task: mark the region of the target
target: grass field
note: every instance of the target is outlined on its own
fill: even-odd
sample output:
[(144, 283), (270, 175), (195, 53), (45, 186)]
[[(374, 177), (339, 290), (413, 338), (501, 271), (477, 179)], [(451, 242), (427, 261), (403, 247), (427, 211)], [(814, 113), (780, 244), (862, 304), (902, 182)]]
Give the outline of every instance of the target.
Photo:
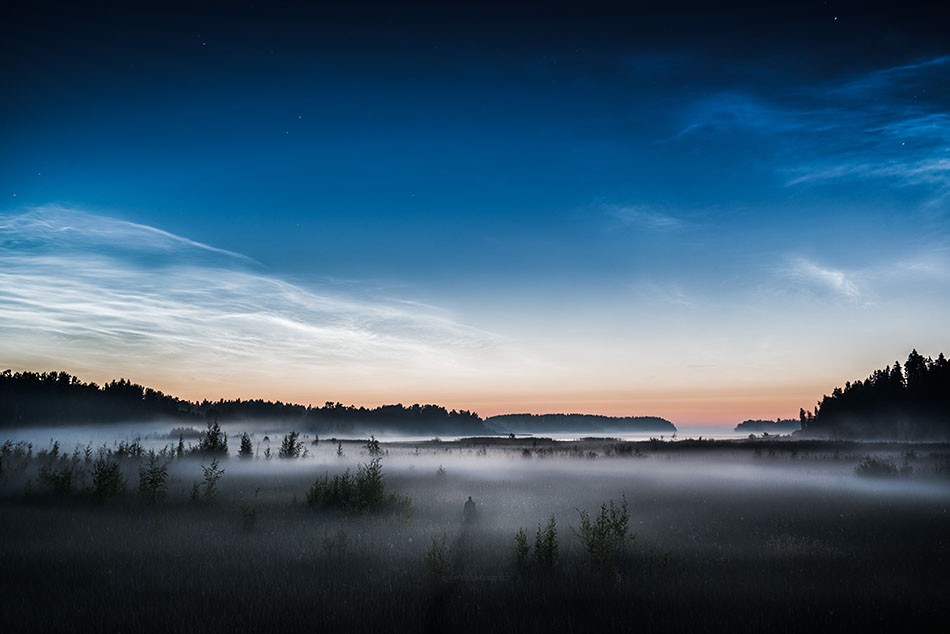
[[(383, 443), (381, 461), (385, 492), (410, 497), (412, 505), (385, 505), (360, 511), (307, 504), (307, 491), (318, 477), (356, 471), (372, 459), (363, 443), (320, 443), (299, 459), (220, 459), (224, 473), (207, 496), (203, 476), (211, 457), (168, 458), (165, 496), (153, 502), (139, 492), (139, 470), (147, 456), (114, 456), (126, 486), (115, 494), (94, 496), (95, 455), (6, 445), (0, 478), (0, 622), (6, 632), (467, 631), (537, 632), (650, 631), (947, 631), (950, 560), (950, 448), (939, 445), (880, 445), (783, 441), (618, 443), (600, 439), (573, 443), (487, 439), (447, 443)], [(608, 563), (593, 561), (581, 537), (582, 511), (595, 519), (602, 504), (628, 502), (629, 526)], [(556, 557), (540, 557), (534, 541), (554, 517)], [(69, 462), (77, 467), (68, 489), (53, 476)], [(520, 563), (515, 554), (515, 534), (524, 528), (528, 550)], [(463, 504), (470, 495), (477, 505), (477, 520), (463, 523)], [(868, 470), (868, 455), (895, 470)]]

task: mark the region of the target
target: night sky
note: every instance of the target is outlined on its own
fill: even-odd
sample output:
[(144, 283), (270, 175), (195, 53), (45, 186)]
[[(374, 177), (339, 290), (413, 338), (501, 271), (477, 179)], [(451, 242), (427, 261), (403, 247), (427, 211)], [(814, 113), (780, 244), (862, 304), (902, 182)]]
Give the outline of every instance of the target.
[(229, 2), (206, 6), (21, 3), (0, 12), (0, 368), (69, 371), (91, 381), (124, 377), (189, 398), (258, 397), (313, 403), (435, 402), (482, 413), (571, 411), (665, 416), (678, 423), (733, 423), (746, 418), (794, 417), (832, 389), (917, 350), (933, 357), (950, 347), (950, 12), (905, 2), (878, 9), (864, 3), (673, 3), (610, 5), (417, 4)]

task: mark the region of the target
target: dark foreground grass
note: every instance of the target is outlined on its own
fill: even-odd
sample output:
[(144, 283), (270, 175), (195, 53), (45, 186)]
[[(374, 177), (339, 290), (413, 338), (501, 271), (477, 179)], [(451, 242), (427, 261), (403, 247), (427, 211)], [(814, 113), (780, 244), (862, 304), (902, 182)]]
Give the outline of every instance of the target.
[[(89, 497), (15, 492), (0, 499), (0, 627), (5, 632), (529, 632), (646, 631), (707, 632), (764, 631), (947, 631), (950, 560), (950, 495), (862, 494), (834, 488), (763, 485), (726, 488), (705, 483), (699, 470), (688, 487), (618, 475), (606, 485), (604, 472), (573, 471), (564, 483), (524, 475), (541, 464), (517, 462), (517, 477), (488, 482), (464, 475), (442, 456), (449, 474), (406, 472), (387, 479), (392, 489), (413, 499), (413, 514), (349, 514), (308, 506), (302, 494), (316, 471), (277, 475), (273, 472), (224, 475), (220, 495), (212, 502), (189, 502), (182, 482), (171, 483), (169, 500), (154, 505), (131, 493), (100, 503)], [(581, 526), (576, 508), (591, 494), (587, 510), (594, 511), (615, 486), (623, 485), (636, 538), (608, 573), (590, 565), (574, 530)], [(552, 570), (514, 564), (514, 531), (523, 526), (529, 535), (552, 514), (557, 516), (560, 557)], [(462, 524), (460, 491), (477, 490), (481, 516), (475, 524)], [(506, 507), (535, 507), (535, 511), (509, 512)], [(429, 553), (440, 547), (444, 565)]]

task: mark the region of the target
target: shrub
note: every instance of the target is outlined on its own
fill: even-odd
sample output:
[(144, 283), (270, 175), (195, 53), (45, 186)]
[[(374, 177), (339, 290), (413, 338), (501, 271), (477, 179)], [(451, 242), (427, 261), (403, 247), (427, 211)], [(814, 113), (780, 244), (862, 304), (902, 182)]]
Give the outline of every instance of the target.
[(22, 441), (15, 443), (7, 439), (0, 448), (0, 457), (2, 457), (5, 472), (9, 473), (22, 471), (26, 470), (32, 457), (32, 445)]
[(540, 568), (547, 570), (553, 569), (557, 563), (559, 556), (559, 552), (556, 521), (552, 514), (544, 530), (539, 523), (536, 535), (534, 547), (535, 559)]
[(321, 505), (344, 509), (349, 508), (351, 499), (353, 495), (353, 482), (348, 468), (342, 475), (336, 475), (331, 477), (327, 474), (315, 481), (308, 490), (306, 494), (306, 500), (309, 505)]
[(375, 457), (368, 463), (359, 465), (355, 481), (358, 506), (361, 510), (379, 506), (383, 501), (385, 493), (381, 462), (380, 457)]
[(898, 475), (898, 466), (890, 460), (868, 455), (854, 469), (856, 475), (870, 477), (892, 477)]
[(219, 462), (216, 457), (208, 467), (202, 465), (203, 481), (200, 486), (196, 481), (193, 485), (191, 496), (194, 501), (200, 497), (210, 501), (217, 495), (217, 484), (226, 470), (219, 468)]
[(74, 481), (78, 475), (76, 467), (70, 462), (66, 460), (58, 460), (52, 463), (43, 465), (40, 470), (39, 477), (41, 481), (52, 490), (52, 492), (58, 495), (66, 495), (72, 492), (74, 488)]
[(291, 431), (283, 437), (281, 446), (277, 455), (281, 458), (299, 458), (303, 449), (303, 442), (299, 440), (299, 433), (295, 431)]
[(243, 459), (249, 459), (253, 457), (253, 449), (251, 441), (249, 436), (246, 432), (242, 434), (240, 442), (239, 457)]
[(520, 528), (516, 534), (514, 540), (513, 556), (515, 564), (520, 568), (526, 567), (528, 563), (528, 559), (530, 552), (527, 537), (527, 533), (524, 528)]
[(228, 453), (227, 438), (227, 434), (222, 431), (216, 420), (208, 423), (208, 427), (206, 432), (202, 436), (196, 451), (203, 454), (214, 455), (221, 455), (226, 456)]
[(124, 491), (125, 487), (125, 482), (120, 469), (119, 463), (110, 456), (106, 455), (101, 455), (95, 460), (92, 471), (92, 477), (93, 495), (97, 501), (101, 501), (118, 495)]
[(377, 457), (382, 455), (382, 449), (379, 441), (374, 437), (376, 436), (371, 436), (371, 439), (367, 442), (365, 446), (370, 456)]
[(161, 459), (154, 452), (150, 452), (148, 462), (140, 466), (139, 471), (139, 492), (148, 502), (155, 503), (167, 497), (167, 480), (168, 476), (166, 459)]
[(120, 459), (125, 458), (132, 458), (137, 459), (141, 458), (144, 453), (144, 449), (138, 439), (129, 442), (119, 441), (112, 453), (115, 457)]
[(610, 572), (614, 570), (628, 543), (635, 538), (629, 534), (629, 513), (626, 498), (618, 506), (611, 500), (606, 504), (601, 505), (599, 514), (593, 521), (587, 511), (578, 511), (580, 516), (580, 529), (575, 532), (583, 544), (591, 565), (605, 572)]
[(308, 490), (306, 494), (307, 503), (312, 506), (322, 506), (357, 513), (387, 508), (407, 513), (411, 510), (411, 501), (408, 497), (386, 492), (382, 470), (381, 459), (377, 457), (368, 463), (359, 465), (356, 475), (352, 476), (348, 468), (343, 474), (331, 476), (327, 474), (315, 481)]

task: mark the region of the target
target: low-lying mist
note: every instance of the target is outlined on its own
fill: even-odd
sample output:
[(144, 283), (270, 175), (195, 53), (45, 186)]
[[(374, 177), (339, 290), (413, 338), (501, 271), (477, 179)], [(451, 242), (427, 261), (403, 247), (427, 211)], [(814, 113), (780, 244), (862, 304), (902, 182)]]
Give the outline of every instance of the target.
[[(30, 623), (61, 630), (74, 618), (89, 618), (103, 631), (131, 621), (142, 631), (190, 631), (187, 626), (159, 627), (147, 618), (165, 610), (202, 623), (202, 632), (244, 628), (440, 631), (470, 631), (503, 623), (502, 631), (581, 630), (633, 622), (670, 630), (752, 629), (819, 617), (880, 624), (912, 607), (921, 619), (944, 612), (939, 589), (950, 568), (950, 452), (942, 445), (800, 442), (775, 438), (734, 441), (586, 439), (564, 443), (538, 437), (376, 442), (367, 438), (332, 439), (302, 434), (291, 443), (293, 457), (280, 457), (287, 444), (286, 429), (229, 428), (228, 456), (199, 453), (199, 441), (164, 427), (111, 441), (74, 430), (44, 443), (13, 439), (2, 447), (0, 498), (6, 520), (0, 527), (0, 554), (10, 565), (0, 591), (17, 600), (4, 604), (2, 617), (18, 631)], [(207, 626), (200, 618), (211, 604), (229, 615)], [(165, 472), (159, 496), (142, 474)], [(249, 438), (249, 456), (239, 457), (243, 433)], [(116, 488), (103, 488), (112, 463)]]

